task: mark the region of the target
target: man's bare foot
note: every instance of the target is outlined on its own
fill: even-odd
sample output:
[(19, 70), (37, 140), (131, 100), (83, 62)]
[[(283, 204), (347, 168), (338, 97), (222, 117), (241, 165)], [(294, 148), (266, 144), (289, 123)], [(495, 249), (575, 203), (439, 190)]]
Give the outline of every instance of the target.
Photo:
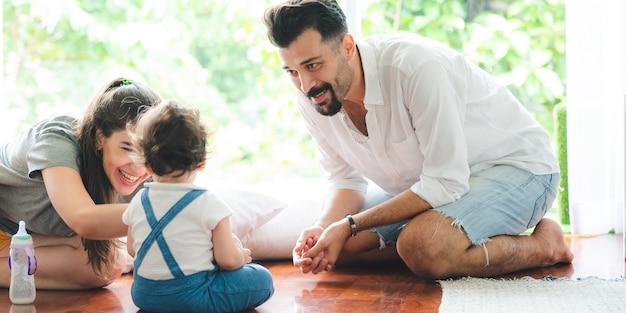
[(531, 236), (535, 237), (538, 240), (543, 243), (542, 247), (548, 249), (548, 257), (545, 262), (544, 266), (549, 266), (561, 263), (571, 263), (574, 257), (574, 256), (566, 242), (561, 228), (559, 224), (551, 219), (543, 218), (537, 225)]

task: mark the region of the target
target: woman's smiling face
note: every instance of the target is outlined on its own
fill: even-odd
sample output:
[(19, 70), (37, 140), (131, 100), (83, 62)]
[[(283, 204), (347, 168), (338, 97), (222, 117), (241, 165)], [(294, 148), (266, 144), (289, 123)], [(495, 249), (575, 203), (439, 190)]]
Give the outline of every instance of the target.
[(110, 137), (104, 136), (99, 130), (98, 135), (98, 140), (97, 147), (102, 153), (103, 168), (109, 180), (118, 194), (125, 195), (130, 195), (138, 186), (142, 182), (148, 177), (148, 173), (143, 165), (133, 162), (130, 155), (133, 150), (131, 138), (127, 131), (123, 131), (114, 131)]

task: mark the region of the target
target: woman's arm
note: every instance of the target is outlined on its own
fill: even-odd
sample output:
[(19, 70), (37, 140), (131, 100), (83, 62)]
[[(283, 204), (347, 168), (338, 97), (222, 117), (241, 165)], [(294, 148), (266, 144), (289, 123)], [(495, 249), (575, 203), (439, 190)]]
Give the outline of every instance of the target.
[(46, 189), (51, 202), (57, 212), (68, 226), (80, 236), (88, 239), (97, 240), (102, 240), (122, 237), (127, 234), (127, 227), (122, 221), (122, 215), (128, 204), (102, 204), (96, 205), (88, 193), (83, 184), (79, 172), (69, 167), (59, 166), (54, 167), (46, 168), (41, 171)]
[(235, 270), (252, 261), (250, 249), (246, 249), (240, 246), (237, 239), (233, 236), (230, 226), (230, 222), (229, 218), (224, 218), (218, 223), (213, 231), (212, 239), (213, 243), (214, 256), (217, 263), (223, 270)]

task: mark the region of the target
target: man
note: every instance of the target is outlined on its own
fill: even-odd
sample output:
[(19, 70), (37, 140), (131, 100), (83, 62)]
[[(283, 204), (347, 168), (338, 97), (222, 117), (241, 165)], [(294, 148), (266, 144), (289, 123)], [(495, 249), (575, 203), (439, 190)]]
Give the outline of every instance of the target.
[[(321, 213), (315, 225), (303, 231), (293, 251), (294, 264), (305, 273), (316, 273), (333, 268), (339, 259), (346, 260), (360, 253), (371, 259), (391, 259), (400, 257), (414, 273), (422, 277), (437, 279), (461, 276), (494, 276), (525, 269), (571, 262), (573, 258), (558, 223), (542, 218), (554, 200), (559, 179), (559, 169), (547, 134), (511, 93), (491, 76), (468, 61), (456, 51), (416, 34), (401, 34), (375, 37), (357, 42), (347, 31), (345, 15), (334, 0), (295, 0), (269, 7), (264, 17), (270, 41), (278, 47), (284, 70), (298, 89), (299, 108), (320, 154), (322, 167), (329, 173), (330, 190)], [(390, 195), (382, 199), (371, 199), (365, 195), (369, 178)], [(518, 235), (532, 227), (536, 227), (531, 235)], [(393, 244), (397, 249), (383, 249)]]

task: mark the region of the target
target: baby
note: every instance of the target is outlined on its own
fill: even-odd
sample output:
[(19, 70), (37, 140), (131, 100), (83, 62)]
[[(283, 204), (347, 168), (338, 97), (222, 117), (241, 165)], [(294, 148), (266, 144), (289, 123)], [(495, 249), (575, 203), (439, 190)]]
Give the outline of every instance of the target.
[(256, 307), (267, 301), (274, 293), (273, 280), (270, 272), (260, 265), (252, 263), (250, 250), (242, 247), (238, 239), (232, 234), (229, 217), (233, 213), (214, 193), (193, 184), (198, 172), (205, 167), (208, 143), (214, 135), (201, 121), (197, 110), (187, 107), (174, 100), (167, 100), (148, 110), (141, 116), (133, 133), (133, 144), (139, 166), (144, 166), (154, 181), (148, 183), (133, 198), (123, 216), (123, 222), (129, 226), (127, 247), (130, 254), (135, 257), (134, 266), (135, 270), (131, 293), (133, 301), (140, 309), (151, 312), (234, 312)]

